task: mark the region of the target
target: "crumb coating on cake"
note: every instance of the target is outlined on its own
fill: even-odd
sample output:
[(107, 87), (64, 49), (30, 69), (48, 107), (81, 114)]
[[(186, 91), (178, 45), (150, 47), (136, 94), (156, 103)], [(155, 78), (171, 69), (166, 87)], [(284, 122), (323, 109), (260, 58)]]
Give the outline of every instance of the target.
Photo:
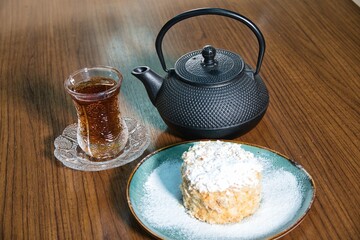
[(251, 215), (258, 209), (261, 198), (261, 176), (262, 166), (260, 162), (252, 153), (241, 148), (240, 144), (218, 141), (203, 141), (196, 144), (183, 154), (183, 164), (181, 169), (182, 175), (182, 183), (180, 187), (183, 195), (183, 202), (185, 207), (191, 215), (203, 221), (220, 224), (239, 222), (245, 217)]

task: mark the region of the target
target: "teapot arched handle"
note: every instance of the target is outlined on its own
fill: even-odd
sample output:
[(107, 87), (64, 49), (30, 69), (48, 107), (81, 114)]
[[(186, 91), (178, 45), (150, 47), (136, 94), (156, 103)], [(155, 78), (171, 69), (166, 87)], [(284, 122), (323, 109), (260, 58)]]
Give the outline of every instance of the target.
[(255, 35), (258, 41), (259, 45), (259, 50), (257, 62), (256, 67), (254, 74), (256, 75), (259, 73), (265, 51), (265, 41), (263, 36), (261, 32), (257, 26), (251, 21), (245, 17), (235, 12), (224, 9), (218, 8), (201, 8), (199, 9), (191, 10), (180, 14), (176, 16), (167, 22), (162, 28), (158, 34), (155, 44), (156, 50), (163, 69), (167, 72), (169, 71), (166, 66), (162, 49), (162, 42), (164, 37), (166, 33), (172, 26), (181, 21), (193, 17), (203, 15), (216, 15), (225, 16), (237, 20), (241, 22), (251, 29)]

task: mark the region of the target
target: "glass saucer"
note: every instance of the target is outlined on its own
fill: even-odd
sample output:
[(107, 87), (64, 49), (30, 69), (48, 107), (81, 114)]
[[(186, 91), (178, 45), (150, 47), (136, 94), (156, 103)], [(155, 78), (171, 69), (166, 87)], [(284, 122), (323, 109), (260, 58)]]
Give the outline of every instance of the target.
[(77, 140), (77, 123), (71, 124), (64, 129), (62, 134), (55, 139), (54, 143), (55, 147), (54, 154), (56, 158), (68, 167), (76, 170), (87, 171), (99, 171), (118, 167), (126, 164), (140, 157), (149, 145), (150, 140), (148, 131), (146, 127), (138, 123), (135, 119), (127, 117), (122, 118), (125, 122), (129, 133), (128, 140), (125, 147), (121, 153), (116, 158), (99, 161), (85, 154), (78, 145)]

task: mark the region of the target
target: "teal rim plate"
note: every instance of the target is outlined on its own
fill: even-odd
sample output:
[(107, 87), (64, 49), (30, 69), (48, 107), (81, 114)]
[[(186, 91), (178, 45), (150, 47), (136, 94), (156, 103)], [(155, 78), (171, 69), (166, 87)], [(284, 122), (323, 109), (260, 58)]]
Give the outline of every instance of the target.
[(153, 236), (159, 239), (226, 239), (230, 240), (237, 239), (276, 239), (282, 237), (299, 225), (309, 211), (315, 198), (315, 184), (309, 173), (301, 166), (287, 157), (275, 151), (262, 147), (235, 141), (226, 141), (236, 144), (240, 144), (244, 150), (252, 152), (263, 164), (262, 193), (262, 198), (259, 209), (253, 214), (239, 223), (231, 224), (209, 224), (191, 217), (186, 211), (182, 204), (182, 197), (180, 189), (181, 179), (180, 169), (182, 162), (181, 155), (198, 141), (191, 141), (175, 144), (158, 150), (150, 154), (140, 161), (129, 177), (127, 188), (127, 197), (129, 208), (132, 214), (142, 227)]

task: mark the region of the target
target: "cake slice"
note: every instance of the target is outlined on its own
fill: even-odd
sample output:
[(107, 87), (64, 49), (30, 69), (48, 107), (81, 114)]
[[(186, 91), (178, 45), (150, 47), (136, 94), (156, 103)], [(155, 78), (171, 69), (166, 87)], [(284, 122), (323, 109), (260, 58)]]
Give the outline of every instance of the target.
[(180, 188), (183, 196), (183, 203), (189, 214), (202, 221), (217, 224), (235, 223), (252, 214), (258, 209), (261, 199), (261, 176), (262, 166), (260, 162), (252, 153), (241, 148), (241, 145), (236, 143), (219, 141), (202, 141), (197, 143), (182, 154), (183, 162), (181, 169), (182, 181)]

